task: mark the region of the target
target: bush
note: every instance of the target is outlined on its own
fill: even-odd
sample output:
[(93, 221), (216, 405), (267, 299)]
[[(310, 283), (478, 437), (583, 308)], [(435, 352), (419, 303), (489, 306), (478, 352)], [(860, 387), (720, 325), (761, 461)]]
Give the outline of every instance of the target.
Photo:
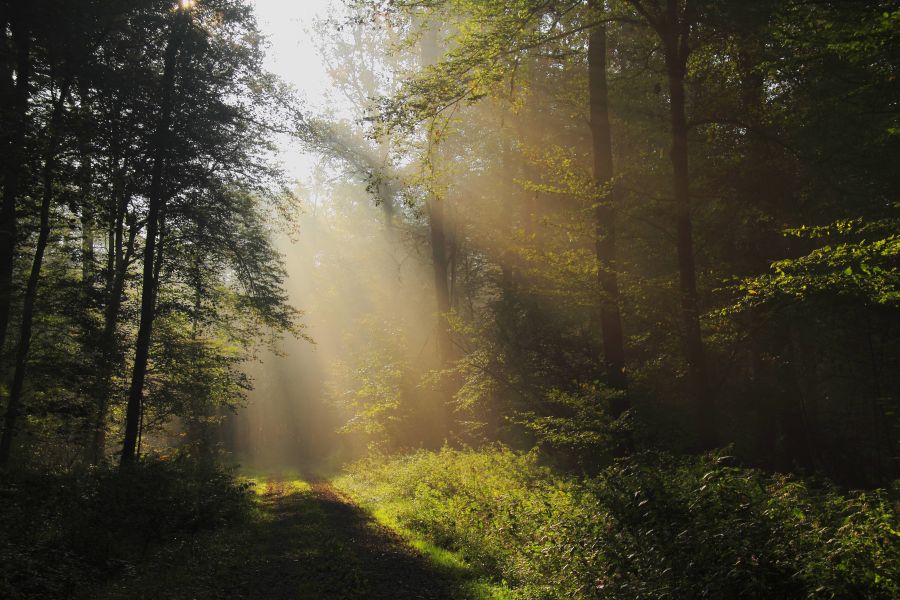
[(535, 454), (519, 454), (500, 447), (482, 451), (444, 449), (439, 453), (419, 452), (405, 457), (369, 459), (353, 466), (338, 483), (366, 505), (388, 512), (399, 523), (438, 544), (457, 551), (481, 571), (508, 582), (524, 598), (895, 598), (899, 595), (900, 553), (897, 512), (886, 491), (844, 494), (829, 486), (732, 466), (724, 455), (678, 458), (653, 452), (623, 460), (587, 480), (559, 476), (539, 463)]
[(148, 458), (123, 473), (107, 465), (84, 470), (62, 473), (9, 473), (0, 478), (0, 497), (4, 508), (0, 515), (0, 598), (26, 598), (67, 597), (91, 580), (128, 567), (130, 563), (141, 559), (152, 543), (239, 521), (249, 512), (250, 500), (246, 487), (235, 482), (231, 475), (213, 464), (195, 461), (183, 454), (168, 460)]

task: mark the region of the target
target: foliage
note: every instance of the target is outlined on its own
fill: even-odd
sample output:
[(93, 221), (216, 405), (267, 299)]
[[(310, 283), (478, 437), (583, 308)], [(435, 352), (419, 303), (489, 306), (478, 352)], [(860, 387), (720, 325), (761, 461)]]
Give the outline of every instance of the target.
[[(4, 240), (11, 240), (0, 261), (9, 267), (9, 289), (0, 293), (0, 319), (10, 324), (0, 338), (0, 368), (4, 383), (18, 381), (18, 391), (5, 399), (2, 439), (18, 462), (67, 467), (82, 461), (99, 462), (110, 449), (106, 434), (118, 434), (131, 372), (138, 320), (157, 325), (150, 337), (150, 378), (141, 429), (159, 430), (180, 417), (209, 438), (214, 412), (240, 404), (251, 383), (241, 370), (262, 344), (271, 345), (284, 331), (304, 336), (284, 288), (285, 268), (274, 244), (273, 215), (290, 216), (296, 207), (281, 169), (272, 161), (275, 148), (268, 135), (286, 116), (275, 107), (287, 101), (285, 88), (262, 68), (263, 44), (250, 4), (240, 0), (209, 0), (174, 5), (167, 1), (69, 3), (45, 0), (2, 10), (2, 130), (21, 129), (22, 141), (2, 137)], [(151, 283), (140, 281), (141, 259), (152, 242), (156, 248)], [(154, 223), (148, 223), (153, 196), (164, 199)], [(148, 311), (141, 308), (143, 298), (152, 295), (156, 301)], [(17, 100), (8, 91), (21, 81), (25, 83)]]
[[(608, 387), (623, 374), (629, 390), (614, 405), (630, 405), (628, 430), (640, 423), (637, 446), (677, 451), (733, 443), (735, 453), (749, 464), (776, 470), (824, 474), (850, 486), (883, 486), (896, 478), (897, 388), (897, 170), (888, 158), (896, 155), (896, 59), (898, 12), (892, 2), (855, 3), (760, 0), (711, 2), (460, 0), (349, 2), (351, 20), (331, 32), (341, 41), (324, 43), (350, 82), (377, 81), (352, 97), (359, 126), (342, 123), (342, 137), (367, 137), (364, 147), (378, 145), (382, 180), (391, 182), (388, 196), (405, 199), (417, 210), (393, 214), (392, 225), (405, 228), (404, 247), (431, 248), (436, 281), (445, 276), (452, 282), (450, 330), (458, 352), (440, 368), (447, 390), (443, 401), (454, 414), (447, 439), (476, 442), (500, 440), (521, 449), (552, 447), (557, 460), (596, 466), (609, 451)], [(624, 368), (610, 375), (603, 333), (603, 311), (612, 303), (619, 310)], [(597, 142), (597, 109), (608, 111), (611, 149)], [(601, 88), (588, 50), (602, 38), (604, 76)], [(672, 114), (676, 79), (685, 99), (683, 115)], [(613, 170), (599, 182), (596, 167), (609, 151)], [(448, 224), (437, 226), (430, 210), (437, 198)], [(674, 151), (686, 171), (675, 184)], [(415, 446), (417, 440), (397, 435), (394, 446)], [(361, 66), (349, 57), (378, 55)], [(345, 153), (337, 161), (355, 168)], [(672, 130), (683, 117), (684, 132)]]
[[(402, 435), (401, 430), (407, 426), (409, 407), (404, 404), (405, 397), (404, 383), (408, 380), (410, 367), (403, 348), (399, 346), (402, 337), (390, 322), (379, 324), (367, 319), (357, 323), (357, 331), (347, 335), (347, 345), (356, 349), (347, 359), (334, 365), (335, 375), (331, 382), (332, 401), (352, 416), (341, 428), (343, 432), (361, 431), (375, 443), (385, 443)], [(361, 333), (365, 334), (365, 342), (352, 338)]]
[(732, 466), (733, 459), (720, 453), (701, 457), (676, 457), (660, 453), (642, 453), (617, 462), (588, 480), (560, 476), (540, 464), (537, 453), (520, 454), (499, 446), (478, 451), (445, 449), (396, 457), (374, 457), (353, 465), (338, 483), (366, 506), (389, 513), (398, 523), (459, 554), (479, 569), (509, 583), (524, 598), (699, 598), (704, 597), (895, 598), (900, 560), (896, 490), (846, 493), (824, 483)]
[[(892, 232), (898, 230), (896, 219), (876, 224), (855, 223), (836, 223), (829, 227), (799, 228), (788, 233), (813, 239), (827, 236), (841, 238), (851, 236), (863, 239), (850, 241), (843, 240), (833, 245), (822, 246), (799, 258), (776, 261), (770, 267), (773, 272), (743, 281), (737, 289), (742, 297), (734, 311), (748, 310), (780, 305), (801, 304), (807, 302), (857, 302), (865, 305), (895, 308), (900, 300), (900, 236)], [(866, 240), (867, 234), (875, 236)]]

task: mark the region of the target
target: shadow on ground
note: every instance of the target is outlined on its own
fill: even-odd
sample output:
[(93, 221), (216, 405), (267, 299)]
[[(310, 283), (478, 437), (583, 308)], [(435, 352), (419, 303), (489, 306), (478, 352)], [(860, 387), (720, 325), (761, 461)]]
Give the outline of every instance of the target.
[(343, 497), (325, 481), (310, 484), (270, 482), (261, 491), (260, 510), (253, 522), (240, 528), (208, 534), (197, 539), (175, 541), (156, 552), (145, 566), (100, 591), (92, 589), (90, 598), (219, 598), (312, 599), (458, 600), (472, 597), (469, 573), (433, 564), (394, 532), (378, 523), (366, 512)]

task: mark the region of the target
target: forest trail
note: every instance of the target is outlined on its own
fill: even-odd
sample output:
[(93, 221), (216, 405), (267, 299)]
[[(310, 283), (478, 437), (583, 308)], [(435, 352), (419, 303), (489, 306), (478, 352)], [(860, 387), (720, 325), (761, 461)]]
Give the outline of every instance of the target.
[(325, 481), (312, 482), (272, 480), (258, 485), (259, 511), (250, 524), (185, 541), (176, 547), (162, 547), (150, 560), (146, 567), (106, 588), (102, 593), (90, 592), (91, 598), (154, 598), (181, 599), (221, 598), (323, 600), (329, 599), (454, 600), (473, 597), (464, 575), (433, 563), (396, 533), (384, 526)]

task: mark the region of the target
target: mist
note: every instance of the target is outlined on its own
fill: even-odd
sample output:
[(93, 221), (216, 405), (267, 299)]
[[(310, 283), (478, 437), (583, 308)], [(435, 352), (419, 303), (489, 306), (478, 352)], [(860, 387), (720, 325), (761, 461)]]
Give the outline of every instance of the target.
[[(249, 467), (265, 469), (292, 468), (313, 471), (337, 467), (364, 454), (368, 442), (403, 441), (377, 431), (382, 427), (366, 411), (383, 401), (389, 405), (373, 409), (391, 412), (394, 395), (429, 396), (429, 389), (418, 385), (418, 378), (436, 365), (434, 326), (436, 315), (429, 265), (416, 231), (392, 225), (384, 208), (377, 206), (365, 185), (341, 182), (329, 186), (327, 196), (313, 187), (296, 190), (303, 200), (295, 238), (281, 237), (278, 246), (284, 256), (290, 302), (303, 308), (304, 335), (307, 339), (285, 335), (277, 351), (268, 350), (246, 368), (255, 383), (246, 404), (227, 425), (236, 462)], [(428, 429), (435, 444), (443, 426), (432, 418), (438, 407), (419, 406), (417, 430)]]

